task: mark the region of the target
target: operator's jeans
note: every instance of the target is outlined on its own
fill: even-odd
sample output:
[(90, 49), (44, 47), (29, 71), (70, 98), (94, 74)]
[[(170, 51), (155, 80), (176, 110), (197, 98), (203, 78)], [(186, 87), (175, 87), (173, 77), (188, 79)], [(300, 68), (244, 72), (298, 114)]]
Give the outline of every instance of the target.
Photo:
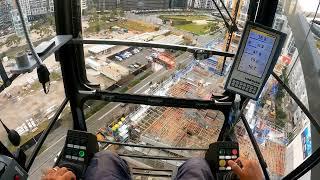
[[(111, 152), (103, 152), (96, 153), (91, 161), (86, 173), (85, 179), (88, 180), (131, 180), (132, 178), (129, 167), (126, 161), (120, 158), (118, 155)], [(212, 174), (209, 166), (204, 159), (196, 158), (192, 158), (180, 166), (177, 173), (175, 180), (215, 180)]]

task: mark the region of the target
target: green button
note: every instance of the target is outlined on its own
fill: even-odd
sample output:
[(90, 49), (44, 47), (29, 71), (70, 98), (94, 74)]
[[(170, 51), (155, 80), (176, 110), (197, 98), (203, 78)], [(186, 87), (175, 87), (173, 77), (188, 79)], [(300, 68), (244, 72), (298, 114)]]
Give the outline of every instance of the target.
[(80, 152), (79, 150), (79, 155), (80, 157), (84, 157), (85, 156), (85, 152), (81, 150)]
[(225, 154), (225, 150), (224, 149), (220, 149), (219, 152), (220, 155), (224, 155)]

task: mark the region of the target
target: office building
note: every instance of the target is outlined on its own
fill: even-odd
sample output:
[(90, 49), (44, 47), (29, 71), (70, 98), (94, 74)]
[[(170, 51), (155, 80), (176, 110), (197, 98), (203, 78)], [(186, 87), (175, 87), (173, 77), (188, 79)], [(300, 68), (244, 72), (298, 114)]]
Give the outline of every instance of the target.
[(48, 3), (48, 12), (53, 13), (54, 13), (54, 0), (49, 0)]
[(29, 1), (30, 8), (29, 6), (31, 13), (31, 15), (28, 15), (28, 19), (32, 21), (32, 20), (36, 20), (44, 16), (48, 13), (48, 9), (47, 0), (29, 0), (30, 2)]
[(81, 0), (81, 6), (82, 10), (84, 10), (88, 8), (87, 5), (87, 0)]
[[(17, 9), (13, 9), (11, 12), (13, 25), (15, 30), (16, 35), (20, 37), (24, 37), (24, 32), (21, 21), (18, 10)], [(26, 24), (27, 29), (30, 29), (30, 24), (27, 18), (27, 15), (24, 14), (24, 20)]]
[(93, 8), (97, 10), (98, 11), (110, 10), (118, 8), (119, 2), (118, 0), (98, 0), (94, 1), (92, 0), (88, 0), (88, 6), (87, 4), (88, 8), (89, 9), (93, 9)]
[(177, 8), (186, 9), (188, 6), (188, 0), (172, 0), (171, 3), (171, 8)]
[(211, 1), (213, 0), (193, 0), (191, 3), (191, 7), (198, 9), (213, 9), (215, 7), (213, 2)]
[(120, 3), (120, 7), (124, 10), (144, 10), (161, 9), (169, 9), (170, 7), (170, 0), (121, 0)]
[(10, 10), (11, 12), (11, 4), (6, 0), (1, 0), (0, 3), (0, 30), (4, 30), (10, 27), (12, 27), (12, 20)]

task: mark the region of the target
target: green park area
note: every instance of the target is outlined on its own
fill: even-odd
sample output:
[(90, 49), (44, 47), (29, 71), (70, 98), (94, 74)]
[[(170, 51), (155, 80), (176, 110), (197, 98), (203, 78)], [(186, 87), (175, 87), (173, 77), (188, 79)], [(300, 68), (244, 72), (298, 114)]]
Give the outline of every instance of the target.
[(115, 9), (109, 12), (98, 13), (95, 11), (90, 11), (88, 14), (89, 19), (88, 20), (88, 25), (89, 25), (85, 30), (86, 33), (94, 33), (92, 34), (98, 33), (101, 31), (111, 31), (112, 27), (118, 27), (129, 30), (130, 31), (147, 32), (151, 32), (157, 30), (158, 27), (151, 24), (140, 21), (133, 20), (129, 20), (125, 18), (124, 17), (124, 12), (120, 9)]
[(176, 28), (181, 30), (188, 31), (194, 33), (198, 35), (202, 35), (206, 34), (210, 32), (211, 26), (213, 26), (213, 24), (200, 25), (195, 23), (190, 23), (192, 24), (179, 25), (175, 25)]
[(203, 15), (172, 15), (174, 16), (166, 15), (162, 15), (158, 17), (163, 20), (166, 23), (170, 22), (171, 25), (180, 30), (182, 30), (190, 32), (198, 35), (202, 35), (210, 33), (215, 31), (219, 28), (218, 23), (219, 22), (214, 22), (210, 21), (210, 17)]
[(159, 18), (164, 20), (165, 19), (170, 19), (174, 20), (177, 19), (189, 21), (198, 20), (209, 20), (210, 18), (209, 16), (203, 15), (160, 15)]

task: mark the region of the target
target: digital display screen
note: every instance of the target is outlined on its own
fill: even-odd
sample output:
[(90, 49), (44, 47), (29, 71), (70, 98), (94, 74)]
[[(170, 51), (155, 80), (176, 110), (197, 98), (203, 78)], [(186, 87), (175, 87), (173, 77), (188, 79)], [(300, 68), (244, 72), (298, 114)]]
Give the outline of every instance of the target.
[(276, 37), (261, 31), (255, 29), (251, 29), (249, 33), (246, 45), (239, 63), (238, 70), (245, 73), (261, 78), (263, 75), (266, 68), (266, 66), (271, 55), (272, 51), (276, 38)]

